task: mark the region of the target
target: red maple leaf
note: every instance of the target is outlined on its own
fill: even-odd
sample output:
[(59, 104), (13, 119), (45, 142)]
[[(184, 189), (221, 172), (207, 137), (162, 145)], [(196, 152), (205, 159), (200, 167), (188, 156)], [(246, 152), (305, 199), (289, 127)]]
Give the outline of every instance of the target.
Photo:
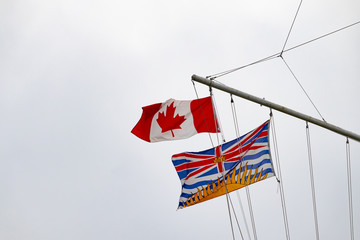
[(173, 106), (174, 102), (172, 102), (166, 109), (166, 116), (165, 114), (165, 110), (164, 112), (160, 112), (158, 117), (157, 120), (158, 123), (162, 130), (162, 133), (166, 132), (170, 130), (172, 134), (173, 138), (174, 136), (173, 129), (181, 129), (180, 125), (186, 120), (184, 116), (179, 116), (179, 114), (177, 114), (174, 118), (174, 115), (176, 107)]

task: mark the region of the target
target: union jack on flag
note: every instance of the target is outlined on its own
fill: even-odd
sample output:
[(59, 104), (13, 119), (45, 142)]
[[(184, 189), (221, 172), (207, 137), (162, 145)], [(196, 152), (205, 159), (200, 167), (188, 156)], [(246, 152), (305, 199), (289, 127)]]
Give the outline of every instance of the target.
[(274, 176), (273, 164), (271, 160), (268, 136), (269, 124), (269, 120), (262, 124), (262, 125), (246, 134), (229, 142), (223, 144), (210, 149), (199, 152), (186, 152), (173, 155), (172, 160), (181, 182), (182, 188), (178, 208), (184, 208), (225, 194), (261, 180)]

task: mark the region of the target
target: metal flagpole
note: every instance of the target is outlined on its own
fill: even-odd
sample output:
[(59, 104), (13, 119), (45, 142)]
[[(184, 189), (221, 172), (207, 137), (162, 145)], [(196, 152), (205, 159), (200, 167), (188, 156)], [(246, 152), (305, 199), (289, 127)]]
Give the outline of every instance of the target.
[(270, 108), (284, 113), (303, 120), (314, 124), (327, 129), (334, 132), (360, 142), (360, 135), (357, 134), (326, 122), (296, 111), (272, 102), (260, 98), (241, 91), (230, 87), (225, 85), (206, 78), (195, 75), (193, 75), (192, 80), (209, 86), (229, 93), (248, 100)]

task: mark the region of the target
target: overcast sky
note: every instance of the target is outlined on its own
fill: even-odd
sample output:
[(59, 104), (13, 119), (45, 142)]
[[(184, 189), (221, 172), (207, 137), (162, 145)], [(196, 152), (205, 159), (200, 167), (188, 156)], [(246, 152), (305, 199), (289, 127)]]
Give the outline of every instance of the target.
[[(176, 210), (181, 189), (180, 182), (171, 161), (171, 155), (186, 151), (198, 151), (210, 148), (211, 143), (207, 134), (199, 134), (188, 139), (169, 142), (147, 143), (129, 133), (141, 116), (141, 107), (170, 99), (187, 100), (197, 98), (191, 80), (191, 74), (207, 76), (253, 62), (281, 51), (300, 1), (275, 0), (235, 1), (190, 1), (134, 0), (130, 1), (98, 0), (49, 0), (0, 0), (0, 238), (9, 240), (120, 239), (232, 239), (230, 224), (225, 196), (181, 210)], [(353, 132), (360, 134), (360, 80), (360, 24), (284, 53), (284, 58), (326, 121)], [(310, 124), (311, 148), (313, 159), (320, 239), (350, 239), (345, 144), (347, 138)], [(315, 233), (304, 121), (274, 111), (276, 131), (291, 239), (315, 239)], [(315, 117), (320, 117), (282, 60), (276, 58), (221, 77), (218, 81), (238, 89)], [(356, 0), (320, 0), (303, 2), (286, 46), (289, 48), (359, 21), (360, 2)], [(249, 187), (258, 239), (286, 239), (278, 185), (274, 177)], [(236, 108), (241, 135), (253, 129), (269, 118), (269, 109), (235, 97)], [(360, 193), (359, 189), (360, 143), (350, 139), (352, 173), (355, 238), (360, 238)], [(213, 90), (226, 141), (236, 137), (228, 94)], [(248, 239), (237, 195), (235, 191), (231, 196), (244, 237)], [(245, 190), (237, 190), (245, 209), (245, 216), (250, 226), (248, 206)], [(195, 83), (199, 97), (209, 96), (208, 87)], [(236, 227), (236, 239), (241, 239)]]

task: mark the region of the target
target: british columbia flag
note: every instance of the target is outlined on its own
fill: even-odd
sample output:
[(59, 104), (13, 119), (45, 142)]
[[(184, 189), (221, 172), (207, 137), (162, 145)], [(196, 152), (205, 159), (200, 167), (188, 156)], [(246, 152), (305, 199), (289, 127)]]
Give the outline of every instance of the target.
[(172, 160), (181, 182), (182, 188), (179, 203), (179, 208), (183, 208), (201, 202), (217, 197), (245, 186), (275, 175), (270, 155), (268, 135), (269, 125), (268, 120), (259, 127), (240, 137), (210, 149), (199, 152), (186, 152), (173, 155)]

